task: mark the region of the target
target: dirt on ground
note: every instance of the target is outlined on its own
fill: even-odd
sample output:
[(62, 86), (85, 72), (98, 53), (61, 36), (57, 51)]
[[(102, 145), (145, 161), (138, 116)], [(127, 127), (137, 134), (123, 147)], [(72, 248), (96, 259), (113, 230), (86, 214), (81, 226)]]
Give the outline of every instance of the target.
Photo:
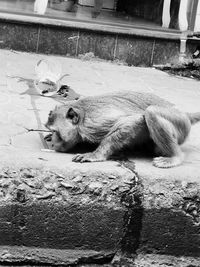
[(167, 65), (154, 66), (158, 69), (166, 72), (173, 75), (190, 78), (198, 80), (200, 80), (200, 59), (189, 59), (191, 60), (187, 60), (182, 63), (166, 64)]

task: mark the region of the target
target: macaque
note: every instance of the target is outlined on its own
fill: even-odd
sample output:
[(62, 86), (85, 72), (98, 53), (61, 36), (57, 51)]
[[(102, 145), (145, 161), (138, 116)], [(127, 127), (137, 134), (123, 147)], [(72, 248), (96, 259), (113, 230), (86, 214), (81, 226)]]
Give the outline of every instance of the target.
[(57, 107), (50, 112), (46, 126), (52, 133), (52, 142), (56, 151), (65, 152), (69, 151), (78, 144), (85, 142), (97, 145), (97, 149), (92, 152), (75, 155), (73, 159), (74, 162), (91, 162), (104, 161), (110, 159), (114, 155), (118, 155), (127, 148), (133, 152), (136, 145), (148, 144), (149, 142), (153, 142), (157, 156), (153, 159), (153, 165), (160, 168), (168, 168), (180, 165), (183, 161), (184, 157), (180, 147), (184, 142), (188, 136), (192, 125), (200, 120), (200, 113), (185, 113), (178, 110), (174, 105), (163, 99), (151, 93), (147, 93), (128, 91), (104, 95), (83, 97), (76, 101), (70, 101), (63, 105)]

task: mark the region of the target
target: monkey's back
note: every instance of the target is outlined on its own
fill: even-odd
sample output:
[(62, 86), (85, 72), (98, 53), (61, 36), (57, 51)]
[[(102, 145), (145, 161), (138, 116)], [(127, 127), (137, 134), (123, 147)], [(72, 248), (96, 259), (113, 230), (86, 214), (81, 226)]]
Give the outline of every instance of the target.
[(131, 115), (135, 113), (143, 113), (146, 108), (151, 105), (164, 106), (162, 107), (172, 106), (173, 104), (151, 93), (147, 93), (130, 91), (125, 91), (123, 92), (118, 92), (110, 94), (95, 96), (84, 97), (77, 101), (75, 105), (79, 106), (88, 114), (93, 113), (100, 113), (102, 117), (106, 112), (118, 111), (127, 115)]
[(79, 99), (78, 101), (74, 101), (72, 105), (70, 105), (80, 112), (79, 132), (83, 139), (91, 140), (89, 141), (94, 142), (99, 142), (109, 131), (112, 126), (120, 119), (124, 119), (128, 116), (134, 116), (134, 114), (144, 114), (144, 110), (151, 105), (163, 106), (164, 107), (168, 106), (172, 106), (172, 104), (161, 98), (153, 94), (149, 93), (134, 92), (130, 91), (126, 91), (124, 92), (118, 92), (110, 94), (104, 95), (84, 97)]

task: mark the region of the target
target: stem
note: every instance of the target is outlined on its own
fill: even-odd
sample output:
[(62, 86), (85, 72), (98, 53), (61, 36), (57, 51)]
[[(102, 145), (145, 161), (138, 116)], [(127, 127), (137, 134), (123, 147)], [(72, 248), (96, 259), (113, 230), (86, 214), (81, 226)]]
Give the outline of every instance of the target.
[(49, 130), (35, 129), (27, 129), (28, 132), (33, 132), (31, 131), (40, 132), (47, 132), (51, 133), (51, 131)]

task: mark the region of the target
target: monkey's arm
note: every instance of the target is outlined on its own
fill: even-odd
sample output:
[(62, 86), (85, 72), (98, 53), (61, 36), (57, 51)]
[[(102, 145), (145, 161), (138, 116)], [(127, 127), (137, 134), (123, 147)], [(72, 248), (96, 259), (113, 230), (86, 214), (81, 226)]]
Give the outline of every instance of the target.
[(133, 146), (141, 142), (141, 143), (148, 139), (148, 130), (145, 122), (144, 115), (137, 115), (120, 118), (101, 142), (95, 151), (91, 153), (79, 154), (74, 157), (72, 161), (79, 162), (87, 162), (104, 161), (110, 158), (114, 154), (119, 151), (127, 147)]

